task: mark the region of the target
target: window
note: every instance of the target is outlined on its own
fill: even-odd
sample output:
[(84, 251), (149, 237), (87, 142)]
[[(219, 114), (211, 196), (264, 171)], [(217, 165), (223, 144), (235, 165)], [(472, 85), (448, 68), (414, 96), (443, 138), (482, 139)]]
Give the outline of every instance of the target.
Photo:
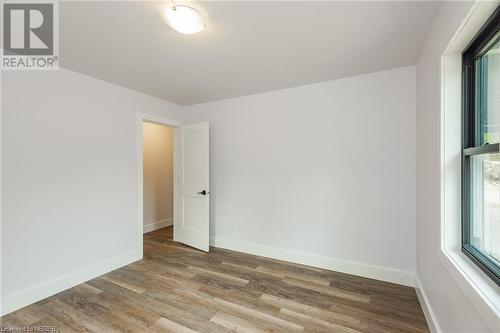
[(462, 156), (462, 251), (500, 286), (500, 141), (500, 6), (463, 53), (463, 103)]

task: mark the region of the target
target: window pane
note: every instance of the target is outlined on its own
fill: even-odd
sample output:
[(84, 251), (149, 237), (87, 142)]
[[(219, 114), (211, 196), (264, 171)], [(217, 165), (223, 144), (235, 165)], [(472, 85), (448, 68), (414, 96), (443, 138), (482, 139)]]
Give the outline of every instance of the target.
[(479, 126), (478, 136), (479, 145), (490, 143), (500, 143), (500, 41), (498, 33), (494, 41), (485, 54), (476, 60), (476, 107), (479, 112), (478, 126)]
[(477, 155), (471, 157), (471, 206), (472, 222), (470, 225), (470, 244), (478, 250), (500, 264), (500, 153)]

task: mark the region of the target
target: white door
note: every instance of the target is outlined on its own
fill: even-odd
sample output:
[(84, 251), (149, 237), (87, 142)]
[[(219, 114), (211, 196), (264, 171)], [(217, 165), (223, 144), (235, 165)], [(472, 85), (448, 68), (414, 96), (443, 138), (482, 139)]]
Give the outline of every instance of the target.
[(206, 122), (191, 125), (178, 127), (174, 129), (174, 221), (174, 240), (204, 251), (208, 252), (209, 248), (209, 124)]

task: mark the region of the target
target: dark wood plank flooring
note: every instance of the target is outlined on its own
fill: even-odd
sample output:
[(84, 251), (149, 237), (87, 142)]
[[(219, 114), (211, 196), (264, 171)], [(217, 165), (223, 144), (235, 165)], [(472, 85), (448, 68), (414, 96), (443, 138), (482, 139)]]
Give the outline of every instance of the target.
[(144, 235), (144, 259), (77, 286), (2, 317), (1, 326), (11, 328), (20, 327), (44, 327), (59, 332), (174, 332), (178, 333), (207, 332), (246, 332), (250, 333), (273, 332), (366, 332), (371, 333), (402, 332), (429, 332), (414, 289), (407, 287), (326, 270), (215, 248), (207, 254), (172, 241), (172, 228), (168, 227)]

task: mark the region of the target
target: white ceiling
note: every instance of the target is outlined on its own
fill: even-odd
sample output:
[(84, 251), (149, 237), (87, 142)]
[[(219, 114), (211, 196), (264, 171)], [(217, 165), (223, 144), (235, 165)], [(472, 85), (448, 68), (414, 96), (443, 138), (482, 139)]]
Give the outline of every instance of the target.
[(190, 4), (202, 13), (208, 28), (199, 34), (185, 35), (176, 32), (165, 24), (158, 11), (163, 2), (136, 1), (80, 2), (60, 2), (60, 58), (61, 66), (182, 105), (188, 105), (285, 88), (414, 64), (440, 3), (424, 1), (408, 2), (287, 2), (241, 1), (199, 2)]

